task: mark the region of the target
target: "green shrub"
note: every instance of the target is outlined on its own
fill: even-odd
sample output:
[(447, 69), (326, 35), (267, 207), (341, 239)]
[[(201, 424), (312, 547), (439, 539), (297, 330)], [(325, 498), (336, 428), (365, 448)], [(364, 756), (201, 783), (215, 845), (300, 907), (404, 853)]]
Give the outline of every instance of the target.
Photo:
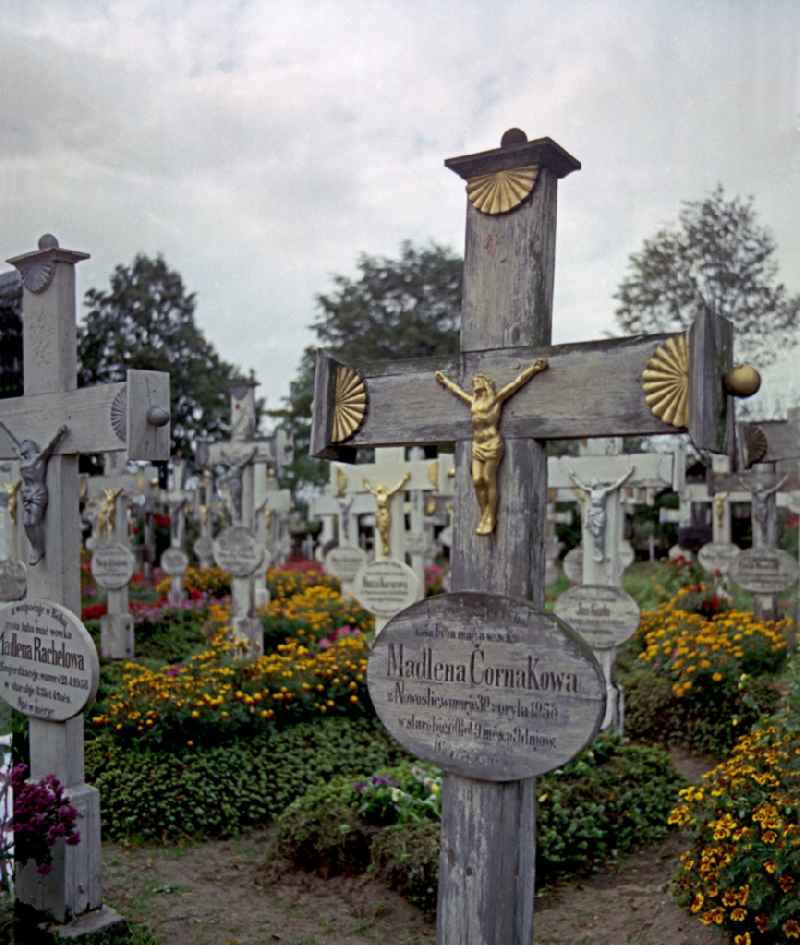
[(727, 680), (712, 688), (706, 687), (675, 696), (670, 679), (645, 668), (637, 668), (623, 676), (625, 695), (625, 734), (632, 740), (663, 744), (679, 744), (720, 757), (731, 748), (739, 736), (750, 729), (761, 717), (773, 712), (780, 696), (767, 678), (749, 678), (740, 684)]
[(343, 775), (353, 778), (398, 761), (403, 754), (378, 723), (370, 720), (327, 719), (303, 724), (224, 746), (185, 749), (179, 752), (138, 751), (124, 748), (104, 734), (86, 745), (86, 779), (100, 790), (104, 838), (109, 839), (135, 838), (152, 841), (234, 835), (246, 827), (267, 823), (312, 785)]
[(146, 661), (150, 660), (169, 663), (179, 662), (207, 644), (207, 637), (204, 631), (207, 614), (205, 610), (184, 610), (177, 608), (164, 608), (155, 619), (137, 619), (135, 630), (135, 655), (137, 660)]
[[(298, 867), (328, 874), (336, 872), (354, 873), (365, 868), (369, 849), (369, 864), (392, 885), (425, 909), (434, 908), (438, 854), (439, 783), (429, 766), (407, 763), (381, 772), (369, 780), (385, 795), (376, 803), (363, 784), (344, 777), (309, 792), (289, 806), (279, 818), (279, 850)], [(537, 780), (537, 876), (540, 883), (586, 870), (620, 854), (665, 836), (666, 817), (683, 782), (673, 769), (662, 748), (625, 745), (620, 738), (606, 734), (569, 764)]]

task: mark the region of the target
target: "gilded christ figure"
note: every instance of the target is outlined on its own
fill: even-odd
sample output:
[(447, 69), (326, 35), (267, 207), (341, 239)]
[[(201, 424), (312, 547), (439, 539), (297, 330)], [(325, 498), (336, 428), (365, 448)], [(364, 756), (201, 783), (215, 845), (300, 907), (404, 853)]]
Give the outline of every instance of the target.
[(498, 498), (497, 475), (504, 453), (504, 444), (499, 428), (502, 409), (505, 402), (539, 372), (546, 370), (548, 365), (546, 359), (537, 359), (514, 379), (498, 391), (494, 381), (483, 373), (475, 374), (472, 381), (472, 394), (467, 393), (441, 371), (436, 371), (435, 380), (470, 407), (473, 435), (471, 447), (472, 479), (481, 514), (475, 534), (486, 535), (493, 533), (496, 525)]
[(376, 526), (381, 538), (383, 555), (388, 558), (391, 554), (390, 538), (391, 526), (391, 515), (390, 500), (411, 478), (410, 473), (406, 473), (397, 485), (391, 491), (384, 485), (378, 484), (374, 487), (364, 478), (364, 486), (376, 499)]
[(593, 540), (593, 560), (598, 563), (605, 561), (605, 540), (607, 520), (607, 498), (609, 494), (619, 489), (633, 474), (635, 467), (631, 466), (628, 472), (615, 482), (601, 481), (594, 477), (589, 484), (584, 482), (570, 469), (569, 476), (575, 484), (586, 495), (585, 512)]

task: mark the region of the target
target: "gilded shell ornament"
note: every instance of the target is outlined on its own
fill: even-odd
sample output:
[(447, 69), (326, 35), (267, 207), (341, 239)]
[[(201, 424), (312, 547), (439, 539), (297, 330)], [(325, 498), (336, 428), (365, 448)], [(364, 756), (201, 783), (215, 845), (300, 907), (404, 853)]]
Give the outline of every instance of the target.
[(491, 215), (506, 213), (520, 205), (532, 193), (539, 171), (538, 165), (530, 165), (525, 167), (508, 169), (477, 176), (469, 180), (466, 188), (469, 201), (480, 212)]
[(686, 334), (670, 338), (660, 346), (648, 361), (642, 376), (642, 383), (646, 402), (654, 415), (666, 423), (679, 428), (688, 426), (689, 350)]
[(762, 427), (758, 425), (752, 425), (747, 428), (744, 440), (745, 450), (745, 463), (748, 468), (757, 463), (762, 462), (767, 455), (768, 451), (768, 442), (766, 434)]
[(368, 398), (365, 381), (357, 371), (349, 367), (339, 367), (336, 372), (335, 389), (335, 397), (331, 438), (332, 442), (342, 442), (349, 438), (360, 428), (366, 415)]

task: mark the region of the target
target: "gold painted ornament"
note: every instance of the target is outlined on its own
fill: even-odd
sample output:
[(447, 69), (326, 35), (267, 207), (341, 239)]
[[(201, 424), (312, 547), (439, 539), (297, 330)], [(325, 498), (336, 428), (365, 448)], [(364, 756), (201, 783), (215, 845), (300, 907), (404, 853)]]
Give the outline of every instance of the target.
[(342, 442), (350, 437), (360, 428), (366, 415), (367, 404), (368, 400), (365, 382), (359, 373), (351, 367), (339, 367), (336, 372), (335, 391), (335, 398), (331, 438), (332, 442)]
[(726, 392), (731, 395), (742, 398), (753, 396), (760, 388), (762, 379), (760, 374), (752, 365), (744, 364), (735, 367), (726, 373), (723, 379), (723, 385)]
[(491, 215), (506, 213), (516, 208), (532, 193), (540, 170), (537, 164), (524, 167), (514, 168), (477, 176), (469, 180), (466, 188), (469, 201), (480, 212)]
[(765, 432), (761, 426), (754, 425), (747, 428), (745, 436), (745, 461), (748, 468), (755, 464), (763, 461), (768, 452), (768, 441)]
[(680, 428), (688, 426), (689, 350), (686, 334), (670, 338), (660, 346), (648, 361), (642, 376), (642, 385), (645, 395), (645, 400), (654, 416), (673, 426)]

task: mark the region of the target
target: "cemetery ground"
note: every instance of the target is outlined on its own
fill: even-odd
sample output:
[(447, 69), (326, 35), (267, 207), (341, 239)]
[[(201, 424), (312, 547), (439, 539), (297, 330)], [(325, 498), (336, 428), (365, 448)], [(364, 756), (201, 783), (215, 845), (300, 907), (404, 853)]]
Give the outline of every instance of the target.
[[(87, 779), (101, 791), (107, 901), (135, 924), (134, 945), (262, 945), (365, 945), (391, 938), (400, 945), (433, 943), (441, 774), (405, 755), (373, 718), (364, 677), (371, 618), (354, 603), (340, 598), (335, 580), (312, 571), (270, 571), (271, 603), (261, 611), (266, 655), (243, 663), (227, 628), (229, 583), (224, 571), (191, 569), (185, 578), (191, 597), (181, 609), (166, 606), (167, 587), (133, 587), (137, 658), (103, 665), (98, 703), (87, 716)], [(632, 566), (625, 584), (644, 609), (641, 630), (620, 654), (616, 672), (626, 691), (626, 741), (605, 735), (561, 770), (538, 778), (536, 944), (689, 945), (789, 943), (800, 937), (798, 790), (798, 668), (796, 658), (787, 660), (789, 625), (754, 621), (746, 597), (726, 601), (687, 563)], [(85, 569), (83, 616), (93, 633), (103, 607)], [(429, 591), (441, 589), (441, 573), (430, 571)], [(699, 775), (719, 761), (724, 762), (706, 782)]]

